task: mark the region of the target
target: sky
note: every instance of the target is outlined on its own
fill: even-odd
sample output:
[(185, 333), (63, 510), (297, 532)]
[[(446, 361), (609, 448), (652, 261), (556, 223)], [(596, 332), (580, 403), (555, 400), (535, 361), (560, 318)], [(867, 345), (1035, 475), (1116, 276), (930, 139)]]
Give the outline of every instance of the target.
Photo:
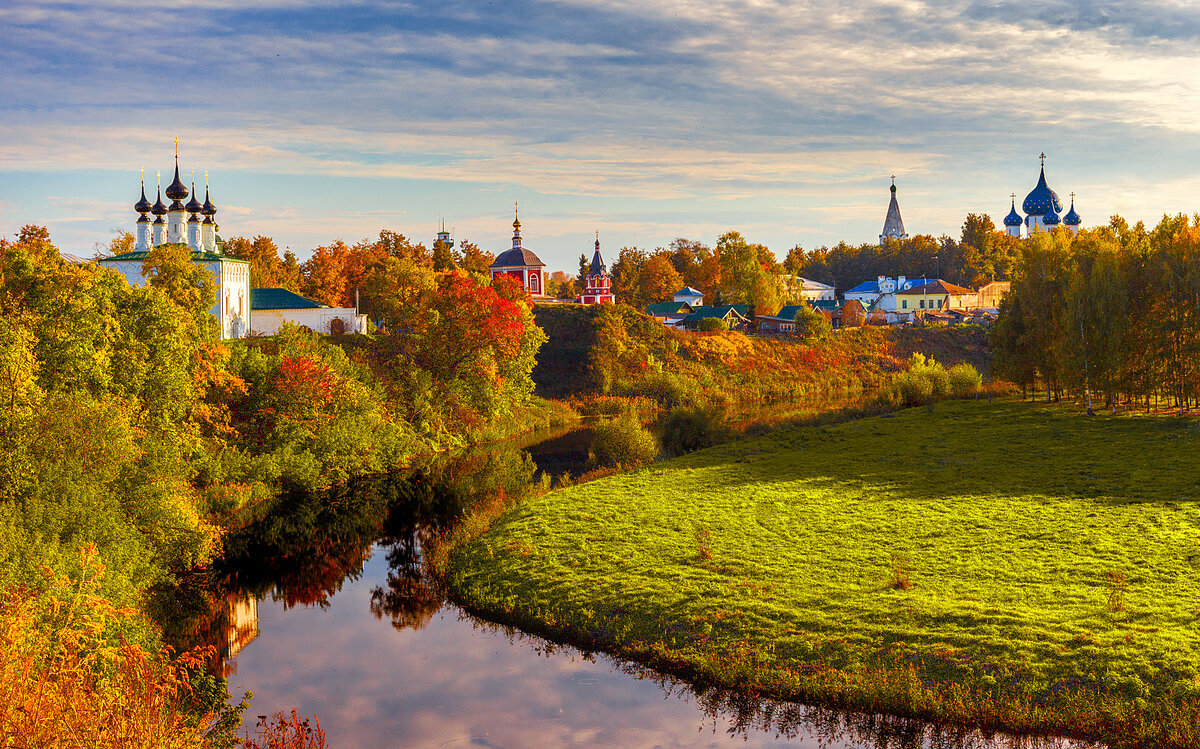
[(1073, 191), (1085, 227), (1119, 214), (1135, 222), (1200, 208), (1200, 6), (1181, 0), (1083, 2), (1008, 0), (954, 3), (814, 0), (545, 0), (342, 2), (295, 0), (199, 0), (195, 2), (7, 0), (0, 7), (0, 234), (10, 236), (27, 223), (46, 225), (62, 251), (89, 256), (117, 230), (133, 231), (141, 167), (152, 202), (157, 170), (170, 182), (176, 136), (185, 180), (208, 173), (222, 237), (266, 235), (305, 258), (316, 245), (374, 237), (385, 227), (430, 245), (443, 217), (453, 235), (497, 252), (509, 247), (514, 202), (519, 202), (525, 244), (553, 269), (573, 270), (598, 231), (608, 256), (627, 244), (652, 249), (681, 236), (711, 243), (731, 229), (784, 255), (789, 248), (876, 241), (883, 223), (893, 173), (908, 233), (958, 236), (966, 213), (989, 213), (997, 222), (1035, 185), (1042, 151), (1049, 184), (1067, 204)]

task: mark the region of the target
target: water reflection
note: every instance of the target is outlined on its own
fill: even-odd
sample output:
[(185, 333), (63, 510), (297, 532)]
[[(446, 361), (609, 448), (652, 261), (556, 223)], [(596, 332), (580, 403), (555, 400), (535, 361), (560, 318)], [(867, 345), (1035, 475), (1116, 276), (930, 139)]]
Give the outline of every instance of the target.
[[(1059, 740), (1016, 739), (886, 716), (845, 713), (693, 686), (638, 666), (584, 653), (472, 617), (449, 604), (424, 569), (421, 553), (433, 539), (452, 528), (469, 504), (484, 496), (519, 496), (530, 489), (537, 467), (523, 451), (503, 446), (435, 461), (413, 472), (365, 481), (323, 497), (287, 495), (275, 513), (228, 537), (223, 564), (176, 592), (174, 606), (193, 615), (176, 617), (169, 633), (181, 645), (208, 643), (219, 647), (211, 670), (229, 676), (231, 693), (255, 692), (249, 715), (291, 708), (318, 715), (334, 746), (433, 746), (461, 744), (488, 746), (792, 746), (957, 749), (1075, 746)], [(577, 438), (558, 442), (579, 455)], [(560, 461), (552, 472), (570, 471), (569, 461)]]

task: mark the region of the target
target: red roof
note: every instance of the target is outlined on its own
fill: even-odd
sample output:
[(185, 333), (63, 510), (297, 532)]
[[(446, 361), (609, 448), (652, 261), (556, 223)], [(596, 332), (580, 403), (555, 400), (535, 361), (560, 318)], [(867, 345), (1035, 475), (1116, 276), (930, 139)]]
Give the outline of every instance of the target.
[(922, 285), (911, 287), (909, 289), (896, 293), (900, 295), (935, 295), (948, 294), (958, 296), (975, 293), (973, 290), (943, 281), (939, 279)]

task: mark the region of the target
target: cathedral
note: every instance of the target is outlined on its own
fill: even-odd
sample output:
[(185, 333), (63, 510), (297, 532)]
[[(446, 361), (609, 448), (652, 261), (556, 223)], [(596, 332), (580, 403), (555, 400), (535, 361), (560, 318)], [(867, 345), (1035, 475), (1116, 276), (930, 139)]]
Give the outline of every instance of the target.
[(130, 252), (98, 260), (98, 264), (121, 272), (131, 285), (142, 285), (146, 282), (141, 267), (150, 249), (165, 244), (185, 244), (191, 249), (193, 262), (203, 265), (213, 273), (217, 288), (217, 300), (211, 312), (218, 319), (222, 338), (239, 338), (247, 336), (251, 332), (250, 307), (250, 262), (224, 255), (217, 235), (216, 208), (209, 195), (206, 175), (206, 195), (204, 203), (197, 201), (194, 177), (191, 190), (182, 182), (179, 168), (178, 145), (176, 140), (174, 181), (164, 190), (170, 205), (164, 205), (160, 178), (156, 202), (152, 204), (147, 200), (143, 177), (140, 198), (132, 207), (139, 215), (136, 226), (135, 249)]
[(1074, 193), (1071, 193), (1071, 205), (1069, 211), (1060, 219), (1059, 215), (1063, 207), (1058, 195), (1048, 187), (1045, 176), (1044, 164), (1046, 156), (1043, 152), (1039, 157), (1041, 161), (1041, 170), (1037, 184), (1026, 197), (1023, 203), (1024, 218), (1015, 210), (1015, 194), (1011, 195), (1011, 206), (1009, 214), (1004, 218), (1005, 232), (1011, 236), (1027, 238), (1037, 231), (1049, 231), (1061, 225), (1069, 227), (1073, 233), (1077, 234), (1081, 224), (1081, 219), (1074, 206)]

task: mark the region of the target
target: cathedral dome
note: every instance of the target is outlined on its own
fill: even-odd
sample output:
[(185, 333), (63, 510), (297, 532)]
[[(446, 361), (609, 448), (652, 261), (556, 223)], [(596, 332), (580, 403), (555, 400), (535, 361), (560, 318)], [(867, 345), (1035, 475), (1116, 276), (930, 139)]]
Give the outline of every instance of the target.
[(1069, 226), (1077, 226), (1081, 225), (1081, 217), (1076, 213), (1073, 200), (1069, 211), (1062, 219), (1062, 224)]
[(1056, 212), (1052, 210), (1046, 212), (1043, 218), (1043, 224), (1047, 226), (1054, 226), (1060, 224), (1060, 219)]
[(1056, 193), (1047, 186), (1043, 167), (1040, 173), (1039, 180), (1034, 189), (1028, 194), (1023, 203), (1023, 209), (1026, 214), (1041, 216), (1051, 212), (1057, 213), (1062, 210), (1062, 204)]
[(167, 206), (163, 203), (161, 195), (161, 188), (159, 188), (160, 191), (154, 204), (151, 209), (151, 212), (156, 216), (161, 217), (167, 213)]
[(141, 187), (141, 196), (139, 201), (134, 206), (135, 211), (142, 214), (150, 212), (153, 206), (150, 204), (145, 195), (144, 180)]
[(192, 192), (192, 196), (188, 203), (186, 204), (185, 209), (189, 212), (195, 215), (199, 215), (201, 213), (203, 206), (197, 199), (195, 193), (195, 188), (193, 182)]
[(1008, 227), (1018, 227), (1023, 224), (1023, 220), (1015, 209), (1015, 202), (1014, 200), (1009, 214), (1003, 220), (1004, 225)]
[(165, 193), (167, 198), (176, 203), (188, 197), (189, 193), (187, 188), (181, 181), (179, 173), (178, 163), (176, 163), (174, 178), (173, 182), (167, 187)]

